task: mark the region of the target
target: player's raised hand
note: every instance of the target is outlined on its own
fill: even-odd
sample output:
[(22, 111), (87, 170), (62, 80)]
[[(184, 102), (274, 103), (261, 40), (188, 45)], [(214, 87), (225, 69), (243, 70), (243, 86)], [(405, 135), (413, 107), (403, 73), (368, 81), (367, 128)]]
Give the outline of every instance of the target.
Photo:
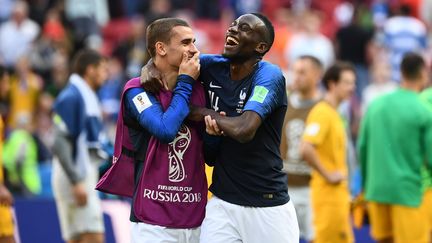
[(148, 63), (141, 69), (140, 81), (142, 85), (142, 86), (147, 92), (156, 93), (163, 89), (168, 89), (167, 83), (163, 81), (162, 76), (158, 69), (155, 66), (151, 58)]
[(200, 65), (199, 56), (200, 52), (198, 51), (192, 56), (188, 56), (190, 55), (186, 52), (183, 53), (183, 58), (179, 68), (179, 75), (181, 74), (185, 74), (191, 76), (195, 81), (198, 77), (200, 73)]

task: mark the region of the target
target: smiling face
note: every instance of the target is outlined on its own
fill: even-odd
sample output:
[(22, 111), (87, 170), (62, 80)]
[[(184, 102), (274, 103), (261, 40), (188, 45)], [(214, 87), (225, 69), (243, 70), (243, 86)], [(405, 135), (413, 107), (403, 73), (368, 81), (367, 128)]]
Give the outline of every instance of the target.
[(261, 19), (254, 15), (250, 14), (246, 14), (241, 16), (233, 22), (226, 32), (226, 41), (224, 47), (223, 56), (231, 59), (238, 60), (242, 60), (250, 58), (257, 56), (262, 56), (267, 50), (270, 46), (265, 42), (266, 34), (266, 28), (264, 23)]
[(176, 26), (171, 30), (172, 34), (170, 39), (167, 43), (163, 43), (164, 50), (163, 54), (166, 58), (168, 63), (172, 66), (177, 68), (180, 66), (184, 51), (188, 54), (189, 59), (193, 57), (194, 54), (198, 51), (194, 43), (195, 39), (194, 33), (190, 27), (180, 26)]

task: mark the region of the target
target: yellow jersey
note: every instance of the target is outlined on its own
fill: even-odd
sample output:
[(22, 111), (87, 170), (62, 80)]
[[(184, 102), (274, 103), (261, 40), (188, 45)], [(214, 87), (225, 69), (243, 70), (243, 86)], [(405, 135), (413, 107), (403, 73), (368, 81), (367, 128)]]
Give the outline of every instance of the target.
[(19, 122), (23, 122), (26, 124), (32, 124), (33, 120), (33, 116), (36, 110), (38, 102), (38, 98), (40, 91), (40, 80), (38, 76), (34, 74), (29, 74), (26, 81), (21, 82), (18, 77), (14, 76), (11, 77), (10, 100), (10, 113), (8, 119), (8, 126), (12, 128), (16, 128)]
[[(309, 114), (306, 123), (306, 127), (303, 136), (303, 140), (314, 145), (321, 164), (329, 172), (339, 171), (347, 176), (348, 174), (348, 170), (346, 160), (346, 135), (343, 121), (338, 111), (325, 101), (321, 101), (315, 105)], [(320, 201), (341, 201), (349, 200), (349, 193), (348, 184), (346, 180), (336, 185), (332, 185), (327, 182), (325, 178), (320, 175), (316, 170), (313, 170), (311, 174), (312, 178), (310, 183), (313, 199)]]

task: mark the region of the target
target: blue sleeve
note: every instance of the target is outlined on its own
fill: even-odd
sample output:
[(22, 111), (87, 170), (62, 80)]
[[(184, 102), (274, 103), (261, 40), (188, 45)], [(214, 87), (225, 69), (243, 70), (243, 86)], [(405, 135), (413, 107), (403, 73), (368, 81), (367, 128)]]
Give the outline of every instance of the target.
[(214, 55), (206, 54), (200, 54), (200, 68), (203, 69), (207, 69), (212, 60), (212, 56)]
[(84, 128), (85, 124), (85, 111), (84, 104), (78, 92), (71, 87), (67, 87), (59, 96), (55, 102), (53, 108), (54, 111), (59, 117), (65, 125), (68, 133), (74, 140), (78, 138), (79, 135)]
[(281, 71), (278, 67), (271, 64), (266, 63), (262, 63), (263, 67), (259, 69), (255, 75), (253, 82), (253, 90), (251, 95), (244, 108), (244, 111), (249, 110), (258, 113), (263, 120), (279, 106), (283, 105), (283, 99), (285, 91), (285, 79)]
[(177, 79), (177, 84), (174, 90), (171, 102), (168, 108), (164, 111), (162, 106), (158, 100), (150, 93), (145, 92), (144, 88), (133, 88), (127, 91), (125, 95), (125, 106), (127, 114), (133, 118), (145, 129), (158, 139), (165, 143), (171, 142), (175, 137), (181, 125), (189, 112), (189, 103), (194, 81), (190, 76), (184, 75), (179, 75)]

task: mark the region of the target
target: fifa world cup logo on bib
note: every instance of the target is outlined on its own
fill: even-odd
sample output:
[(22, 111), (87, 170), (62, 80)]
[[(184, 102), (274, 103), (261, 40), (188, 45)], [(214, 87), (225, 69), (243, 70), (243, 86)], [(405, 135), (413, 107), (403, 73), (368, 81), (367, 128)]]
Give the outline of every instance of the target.
[(175, 139), (170, 143), (168, 147), (169, 167), (169, 181), (174, 182), (180, 182), (184, 180), (185, 176), (185, 172), (183, 162), (183, 156), (189, 145), (191, 141), (191, 133), (188, 127), (184, 125), (182, 125)]

